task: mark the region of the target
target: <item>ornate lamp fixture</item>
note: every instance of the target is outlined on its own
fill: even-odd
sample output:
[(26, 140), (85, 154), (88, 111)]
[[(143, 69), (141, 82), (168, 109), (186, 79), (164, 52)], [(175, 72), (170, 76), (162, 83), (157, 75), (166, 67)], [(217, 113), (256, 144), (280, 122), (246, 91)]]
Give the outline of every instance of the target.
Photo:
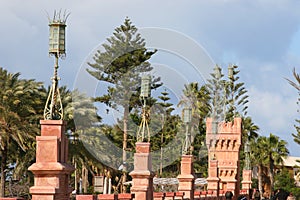
[(183, 110), (183, 117), (182, 115), (183, 121), (186, 127), (185, 140), (183, 146), (182, 153), (183, 155), (187, 155), (191, 153), (190, 151), (191, 141), (191, 136), (189, 128), (191, 120), (192, 113), (192, 109), (191, 108), (186, 106)]
[(151, 77), (150, 75), (146, 75), (142, 77), (141, 84), (141, 88), (140, 97), (142, 101), (143, 105), (142, 112), (142, 118), (137, 135), (137, 141), (142, 142), (143, 142), (145, 138), (145, 133), (147, 128), (147, 132), (148, 142), (150, 142), (150, 132), (149, 128), (148, 123), (150, 116), (150, 112), (147, 108), (146, 102), (147, 98), (151, 97)]
[(63, 109), (58, 86), (58, 82), (59, 78), (57, 74), (58, 67), (58, 59), (61, 57), (65, 57), (65, 35), (66, 21), (69, 15), (65, 11), (62, 15), (61, 11), (57, 12), (55, 10), (54, 14), (53, 19), (49, 19), (49, 55), (54, 56), (55, 58), (54, 70), (54, 74), (51, 79), (52, 83), (46, 103), (44, 111), (44, 119), (49, 120), (59, 120), (63, 119)]
[(245, 143), (244, 149), (245, 157), (245, 168), (246, 170), (250, 170), (251, 169), (250, 162), (250, 153), (251, 151), (249, 142), (248, 139)]

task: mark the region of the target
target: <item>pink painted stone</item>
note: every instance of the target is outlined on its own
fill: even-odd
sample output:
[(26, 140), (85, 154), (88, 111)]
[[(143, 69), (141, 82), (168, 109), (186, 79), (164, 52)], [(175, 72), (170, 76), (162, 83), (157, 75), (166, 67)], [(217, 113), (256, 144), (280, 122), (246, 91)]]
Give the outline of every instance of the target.
[(144, 142), (137, 142), (136, 145), (136, 153), (149, 153), (150, 151), (150, 143)]
[(239, 152), (242, 140), (242, 118), (234, 118), (234, 122), (220, 122), (217, 127), (217, 133), (213, 133), (213, 126), (212, 118), (208, 118), (206, 122), (206, 144), (209, 151), (209, 171), (207, 180), (208, 182), (208, 189), (217, 192), (217, 196), (219, 190), (229, 191), (233, 192), (235, 196), (239, 196), (240, 186), (240, 161)]
[(121, 193), (123, 194), (118, 194), (118, 200), (130, 200), (134, 199), (134, 196), (136, 195), (129, 193)]
[(160, 192), (154, 192), (153, 195), (153, 199), (156, 200), (164, 200), (165, 194), (166, 193)]
[(174, 200), (175, 196), (175, 192), (166, 192), (165, 195), (165, 200)]
[(117, 200), (118, 199), (117, 194), (100, 194), (96, 197), (98, 197), (98, 200)]
[(193, 156), (191, 155), (182, 155), (181, 162), (181, 174), (177, 177), (179, 182), (178, 189), (178, 191), (184, 194), (184, 198), (187, 199), (193, 200), (194, 198), (194, 184), (193, 165)]
[(76, 200), (97, 200), (97, 197), (93, 195), (76, 195)]
[(137, 142), (136, 145), (136, 152), (134, 155), (134, 170), (129, 174), (132, 178), (132, 182), (131, 193), (135, 193), (135, 199), (142, 200), (152, 200), (153, 198), (153, 178), (155, 174), (152, 170), (152, 159), (150, 151), (150, 143), (142, 142)]
[(35, 163), (29, 167), (29, 170), (33, 172), (34, 176), (34, 186), (30, 188), (30, 192), (32, 195), (32, 200), (69, 200), (72, 189), (69, 186), (69, 176), (74, 169), (72, 166), (67, 163), (68, 147), (68, 139), (64, 134), (65, 126), (65, 122), (61, 120), (41, 120), (41, 136), (36, 137), (37, 142), (36, 151), (36, 163)]
[(242, 183), (242, 189), (246, 191), (245, 195), (246, 194), (249, 194), (251, 188), (252, 180), (252, 170), (243, 170), (243, 179), (241, 183)]

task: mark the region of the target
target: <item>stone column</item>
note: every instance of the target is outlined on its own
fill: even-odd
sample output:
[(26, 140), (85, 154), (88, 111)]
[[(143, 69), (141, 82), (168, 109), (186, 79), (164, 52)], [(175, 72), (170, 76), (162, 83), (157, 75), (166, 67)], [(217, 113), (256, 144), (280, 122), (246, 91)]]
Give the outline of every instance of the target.
[(219, 180), (220, 180), (218, 176), (218, 161), (216, 160), (210, 160), (209, 163), (208, 175), (207, 182), (207, 190), (213, 191), (215, 195), (216, 193), (218, 197), (219, 187)]
[(251, 181), (252, 174), (252, 170), (243, 170), (243, 181), (241, 182), (242, 184), (242, 190), (248, 191), (247, 192), (248, 195), (251, 188), (252, 180)]
[(194, 198), (194, 184), (193, 165), (193, 156), (191, 155), (182, 155), (181, 162), (181, 174), (177, 177), (179, 181), (178, 191), (183, 192), (184, 192), (184, 199), (188, 199), (193, 200)]
[(41, 136), (36, 137), (37, 144), (36, 145), (36, 163), (30, 166), (28, 170), (32, 171), (34, 175), (34, 186), (30, 188), (30, 192), (32, 195), (32, 200), (69, 200), (69, 197), (72, 190), (69, 186), (69, 176), (74, 169), (71, 165), (67, 164), (68, 152), (68, 140), (64, 134), (65, 130), (65, 122), (61, 120), (40, 120), (41, 128)]
[(134, 170), (129, 174), (132, 178), (133, 184), (132, 182), (131, 192), (135, 194), (135, 199), (142, 200), (152, 200), (153, 198), (153, 182), (154, 172), (152, 172), (152, 159), (150, 151), (150, 143), (142, 142), (137, 142), (136, 145), (136, 152), (134, 155)]

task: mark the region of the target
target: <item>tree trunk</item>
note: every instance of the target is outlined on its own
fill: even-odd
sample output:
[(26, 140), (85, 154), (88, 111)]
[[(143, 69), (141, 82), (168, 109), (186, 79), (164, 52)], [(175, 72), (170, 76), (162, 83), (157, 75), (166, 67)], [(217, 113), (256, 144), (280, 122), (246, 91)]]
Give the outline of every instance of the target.
[(87, 191), (88, 185), (88, 171), (85, 165), (83, 163), (82, 168), (82, 183), (83, 193), (86, 194), (87, 194), (88, 190)]
[(262, 168), (262, 164), (259, 164), (258, 167), (258, 187), (261, 197), (262, 195), (263, 187), (262, 182), (262, 177), (263, 179), (262, 175), (263, 177)]
[(6, 168), (7, 156), (7, 151), (6, 147), (2, 150), (1, 151), (1, 157), (2, 155), (1, 164), (1, 180), (0, 197), (5, 197), (5, 187), (6, 171), (5, 173)]
[(271, 195), (274, 189), (274, 162), (271, 156), (270, 159), (269, 163), (270, 163), (269, 169), (270, 183), (270, 193)]
[(126, 153), (127, 145), (127, 127), (128, 115), (128, 111), (126, 107), (124, 107), (123, 130), (123, 150), (122, 161), (123, 169), (122, 184), (122, 188), (121, 192), (124, 193), (126, 193), (126, 185), (123, 184), (127, 181), (127, 173), (126, 175), (127, 167), (127, 162), (126, 164), (127, 157)]

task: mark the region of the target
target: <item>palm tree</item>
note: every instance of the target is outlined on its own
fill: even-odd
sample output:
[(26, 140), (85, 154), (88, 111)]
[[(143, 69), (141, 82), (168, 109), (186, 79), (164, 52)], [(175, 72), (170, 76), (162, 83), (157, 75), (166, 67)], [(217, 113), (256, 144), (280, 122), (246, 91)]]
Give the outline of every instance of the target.
[(263, 169), (266, 168), (268, 169), (268, 173), (270, 181), (271, 188), (271, 192), (273, 191), (274, 183), (274, 168), (275, 164), (282, 164), (283, 160), (282, 158), (286, 157), (289, 153), (287, 147), (286, 149), (287, 142), (274, 135), (271, 133), (268, 138), (265, 136), (261, 136), (254, 140), (252, 140), (252, 146), (251, 144), (252, 150), (251, 159), (252, 163), (258, 167), (258, 174), (259, 190), (262, 191), (263, 187), (262, 188), (263, 182)]
[[(243, 125), (242, 134), (242, 138), (245, 139), (250, 140), (258, 137), (258, 132), (256, 132), (260, 129), (259, 128), (258, 126), (253, 123), (255, 122), (253, 122), (251, 117), (247, 116), (248, 117), (243, 117), (242, 120), (242, 127)], [(245, 142), (244, 140), (243, 142)]]
[(290, 84), (295, 88), (296, 88), (296, 90), (300, 91), (300, 75), (296, 73), (296, 69), (294, 67), (293, 74), (293, 75), (296, 81), (295, 82), (288, 79), (287, 79)]
[(97, 114), (96, 108), (93, 104), (93, 100), (77, 90), (71, 92), (65, 87), (61, 87), (60, 90), (63, 104), (64, 108), (64, 118), (67, 122), (67, 129), (72, 134), (67, 134), (70, 138), (70, 157), (72, 161), (76, 168), (75, 177), (75, 189), (77, 189), (77, 181), (78, 183), (77, 174), (81, 169), (81, 174), (84, 192), (87, 193), (88, 181), (88, 172), (92, 172), (91, 166), (99, 166), (103, 167), (92, 154), (94, 152), (89, 152), (87, 148), (84, 145), (84, 141), (79, 141), (82, 135), (86, 135), (87, 131), (91, 131), (91, 129), (96, 124), (100, 122), (100, 118)]
[[(287, 79), (290, 84), (298, 91), (298, 99), (297, 103), (299, 106), (300, 100), (300, 75), (296, 73), (296, 71), (294, 67), (293, 74), (293, 75), (296, 81), (295, 82), (288, 79)], [(295, 122), (296, 120), (297, 125), (295, 124), (294, 126), (296, 130), (296, 134), (292, 134), (293, 138), (294, 136), (294, 141), (298, 144), (300, 144), (300, 119), (296, 119)], [(299, 112), (299, 110), (296, 111)]]
[(263, 171), (264, 167), (267, 163), (267, 146), (268, 146), (266, 137), (262, 136), (255, 138), (250, 141), (251, 149), (250, 157), (252, 165), (257, 167), (258, 171), (258, 188), (261, 192), (263, 189)]
[(288, 156), (289, 151), (288, 150), (286, 147), (287, 143), (286, 141), (282, 140), (277, 136), (276, 136), (271, 133), (267, 139), (268, 141), (268, 154), (269, 168), (269, 172), (271, 187), (271, 192), (273, 191), (274, 187), (274, 168), (275, 164), (282, 164), (283, 162), (283, 158), (287, 156)]
[(36, 105), (38, 108), (41, 103), (40, 99), (35, 97), (39, 96), (38, 90), (42, 84), (31, 80), (25, 80), (19, 79), (20, 73), (12, 74), (1, 68), (0, 69), (0, 76), (1, 80), (0, 85), (1, 88), (0, 93), (0, 141), (1, 167), (1, 173), (0, 196), (3, 197), (5, 196), (5, 185), (7, 162), (7, 156), (9, 151), (10, 145), (12, 141), (16, 142), (19, 147), (24, 151), (28, 150), (28, 145), (31, 141), (35, 139), (35, 135), (39, 132), (38, 131), (37, 121), (40, 115), (35, 108)]

